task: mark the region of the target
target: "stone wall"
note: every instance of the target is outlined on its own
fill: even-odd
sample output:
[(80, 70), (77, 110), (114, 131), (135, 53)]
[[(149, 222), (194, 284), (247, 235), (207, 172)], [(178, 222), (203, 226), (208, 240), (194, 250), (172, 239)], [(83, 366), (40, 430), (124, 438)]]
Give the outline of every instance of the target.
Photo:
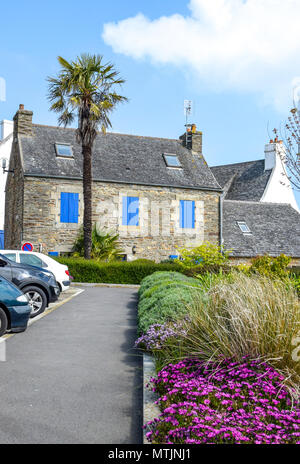
[[(150, 187), (109, 183), (94, 182), (93, 189), (93, 222), (98, 224), (99, 228), (119, 233), (121, 244), (128, 259), (137, 258), (147, 258), (159, 261), (177, 253), (175, 247), (200, 245), (204, 240), (219, 243), (219, 193), (169, 188)], [(83, 205), (82, 182), (67, 180), (35, 178), (25, 177), (24, 202), (23, 240), (32, 242), (35, 246), (42, 245), (44, 252), (54, 251), (65, 252), (71, 251), (83, 218)], [(61, 192), (79, 193), (79, 224), (60, 223), (60, 196)], [(132, 196), (139, 197), (139, 226), (122, 226), (122, 200), (123, 196)], [(179, 229), (179, 200), (195, 200), (196, 211), (195, 216), (196, 221), (195, 229)], [(133, 257), (132, 246), (136, 246), (136, 253)]]
[(18, 147), (18, 144), (15, 140), (12, 145), (12, 148), (9, 167), (10, 170), (14, 170), (14, 173), (8, 173), (6, 185), (5, 208), (5, 249), (16, 249), (20, 248), (23, 238), (23, 208), (24, 186), (24, 181), (23, 170)]

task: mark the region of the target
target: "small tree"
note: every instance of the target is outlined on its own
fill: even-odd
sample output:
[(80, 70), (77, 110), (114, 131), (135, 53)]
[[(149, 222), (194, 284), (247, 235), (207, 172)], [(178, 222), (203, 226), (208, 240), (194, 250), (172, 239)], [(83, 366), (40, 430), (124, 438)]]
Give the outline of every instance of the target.
[[(300, 111), (296, 107), (291, 110), (291, 115), (288, 120), (285, 126), (284, 140), (286, 149), (286, 154), (282, 158), (282, 162), (286, 165), (287, 171), (286, 175), (288, 179), (294, 188), (295, 189), (300, 191)], [(279, 140), (278, 139), (278, 130), (274, 129), (275, 137), (276, 135), (275, 141)], [(284, 184), (284, 180), (282, 183)]]
[(49, 77), (49, 99), (52, 103), (50, 109), (60, 114), (58, 121), (60, 125), (66, 126), (72, 123), (77, 115), (78, 121), (78, 127), (76, 132), (77, 142), (81, 144), (83, 159), (83, 180), (84, 214), (83, 222), (84, 226), (84, 257), (90, 260), (92, 243), (92, 152), (97, 133), (97, 129), (100, 125), (104, 133), (107, 128), (112, 126), (109, 115), (118, 103), (127, 101), (126, 97), (120, 95), (114, 90), (115, 86), (123, 84), (125, 81), (119, 77), (119, 74), (110, 63), (102, 64), (103, 56), (83, 54), (74, 61), (70, 62), (59, 56), (58, 61), (61, 67), (61, 71), (56, 78)]

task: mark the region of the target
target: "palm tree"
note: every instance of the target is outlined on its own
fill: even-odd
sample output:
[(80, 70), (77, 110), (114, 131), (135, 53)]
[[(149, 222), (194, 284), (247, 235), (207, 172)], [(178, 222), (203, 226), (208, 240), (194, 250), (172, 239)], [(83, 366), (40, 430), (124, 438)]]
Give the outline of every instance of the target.
[[(94, 225), (92, 235), (92, 246), (91, 255), (92, 259), (99, 261), (111, 261), (120, 258), (124, 252), (119, 241), (119, 235), (108, 231), (99, 229), (95, 223)], [(75, 243), (73, 249), (74, 256), (84, 256), (84, 235), (82, 227)]]
[(78, 127), (76, 131), (76, 140), (82, 145), (83, 165), (83, 180), (84, 214), (83, 222), (84, 234), (84, 257), (90, 260), (92, 243), (92, 151), (99, 126), (105, 134), (107, 127), (112, 127), (109, 115), (118, 103), (127, 101), (126, 97), (119, 95), (114, 89), (116, 85), (120, 85), (125, 82), (111, 63), (102, 64), (103, 57), (99, 55), (82, 54), (74, 61), (70, 62), (59, 56), (58, 61), (62, 68), (57, 77), (48, 77), (49, 89), (48, 99), (52, 104), (50, 109), (60, 114), (58, 121), (59, 125), (67, 126), (73, 122), (76, 116), (78, 117)]

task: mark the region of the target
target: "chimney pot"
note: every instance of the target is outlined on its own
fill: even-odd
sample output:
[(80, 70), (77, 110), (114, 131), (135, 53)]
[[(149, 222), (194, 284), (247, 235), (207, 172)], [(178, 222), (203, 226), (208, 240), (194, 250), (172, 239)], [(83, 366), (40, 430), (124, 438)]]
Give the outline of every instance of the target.
[(20, 104), (19, 106), (19, 110), (24, 110), (24, 104)]

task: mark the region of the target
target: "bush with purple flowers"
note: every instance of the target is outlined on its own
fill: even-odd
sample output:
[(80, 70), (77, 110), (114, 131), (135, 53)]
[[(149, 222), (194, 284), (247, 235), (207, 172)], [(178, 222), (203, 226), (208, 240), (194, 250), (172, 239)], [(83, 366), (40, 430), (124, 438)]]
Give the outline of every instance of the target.
[(154, 444), (159, 443), (181, 444), (186, 443), (205, 444), (209, 443), (260, 444), (275, 444), (300, 443), (300, 407), (299, 402), (292, 407), (289, 391), (282, 386), (283, 377), (270, 366), (265, 363), (245, 357), (241, 364), (224, 358), (220, 363), (205, 363), (200, 360), (185, 360), (174, 364), (170, 364), (158, 372), (157, 378), (152, 378), (153, 388), (160, 396), (157, 402), (160, 406), (162, 412), (159, 417), (144, 426), (149, 430), (146, 435), (149, 441)]
[(147, 332), (137, 339), (135, 343), (135, 347), (136, 347), (149, 352), (154, 352), (158, 350), (162, 350), (166, 345), (169, 341), (169, 343), (173, 340), (179, 335), (186, 336), (187, 332), (183, 325), (183, 321), (181, 322), (170, 322), (163, 324), (154, 324), (149, 328)]

